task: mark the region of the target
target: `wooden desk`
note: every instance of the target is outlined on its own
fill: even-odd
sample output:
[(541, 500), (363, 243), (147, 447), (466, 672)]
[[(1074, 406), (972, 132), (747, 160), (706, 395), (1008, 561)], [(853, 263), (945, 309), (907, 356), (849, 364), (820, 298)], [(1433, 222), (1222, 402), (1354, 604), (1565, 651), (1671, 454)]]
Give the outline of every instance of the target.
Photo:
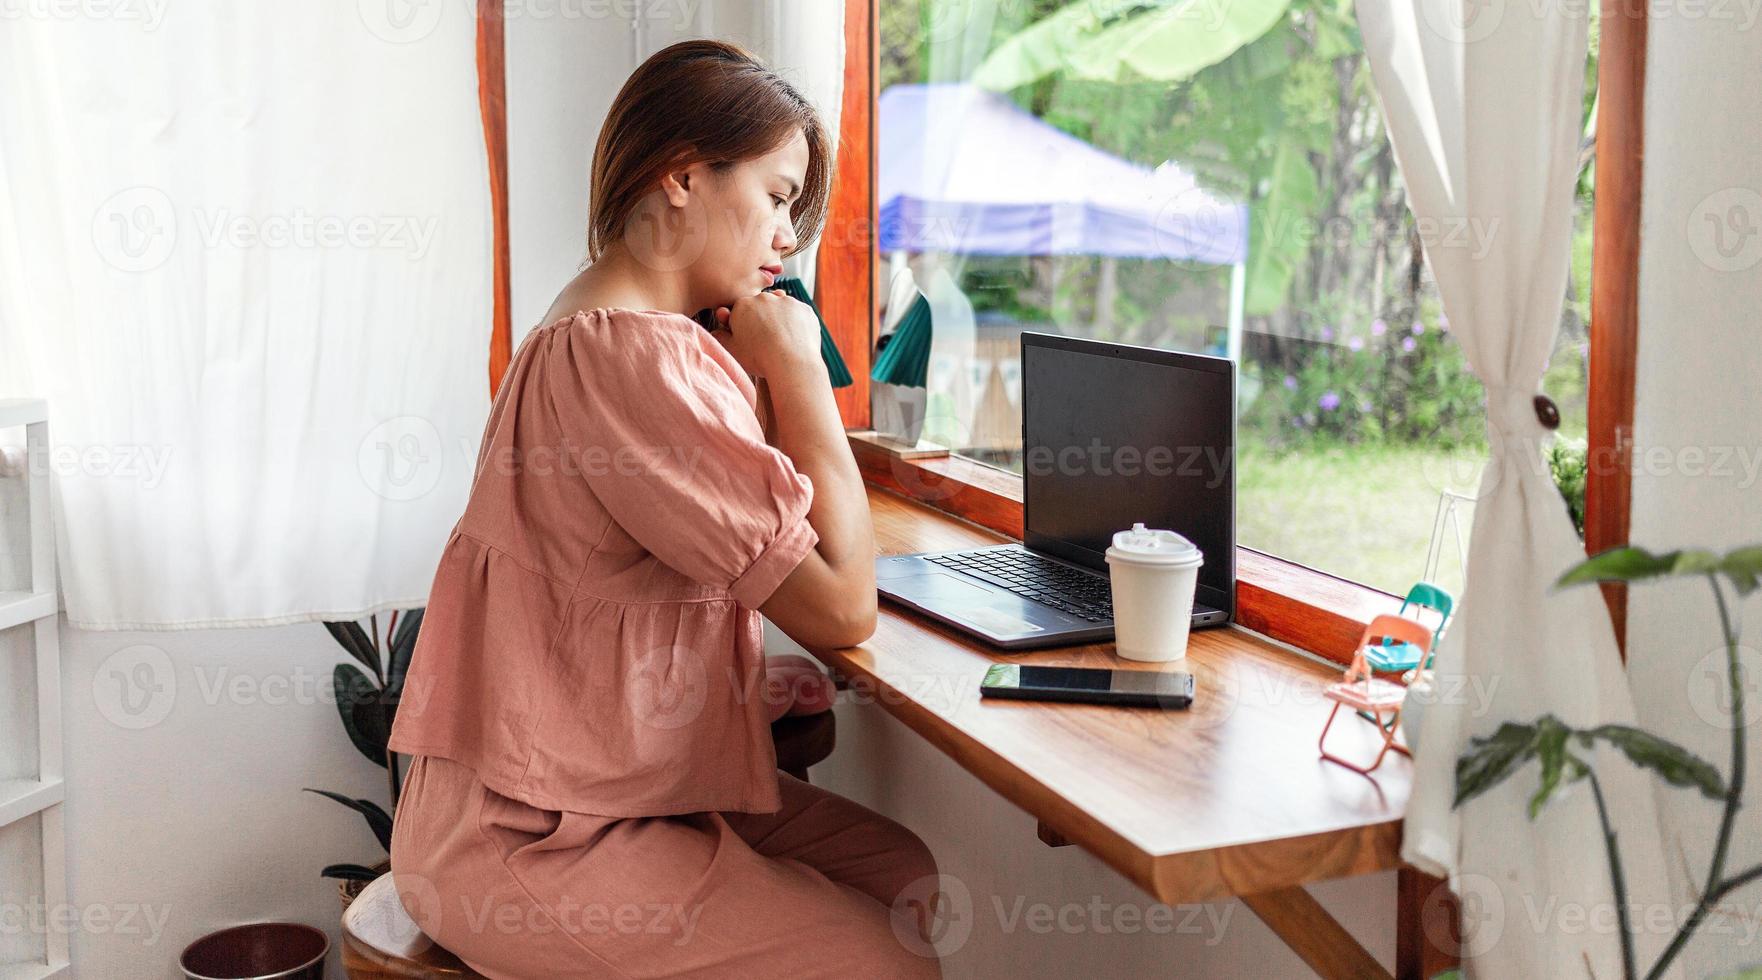
[[(1117, 658), (1110, 642), (1005, 655), (909, 610), (884, 601), (876, 634), (859, 647), (811, 651), (845, 677), (858, 700), (872, 700), (1040, 822), (1043, 841), (1084, 847), (1160, 901), (1173, 904), (1239, 896), (1323, 976), (1389, 976), (1302, 888), (1306, 883), (1399, 867), (1400, 822), (1410, 789), (1411, 762), (1393, 756), (1370, 779), (1320, 760), (1316, 747), (1329, 705), (1321, 690), (1340, 673), (1234, 627), (1196, 632), (1186, 661), (1177, 665), (1142, 664)], [(1109, 706), (981, 701), (977, 686), (989, 665), (1000, 662), (1183, 671), (1195, 674), (1198, 694), (1191, 710), (1174, 712)], [(871, 486), (870, 498), (881, 555), (987, 545), (1009, 539)], [(1420, 973), (1418, 921), (1407, 912), (1413, 883), (1403, 876), (1401, 973)], [(1373, 755), (1380, 743), (1370, 723), (1336, 724), (1329, 745)]]

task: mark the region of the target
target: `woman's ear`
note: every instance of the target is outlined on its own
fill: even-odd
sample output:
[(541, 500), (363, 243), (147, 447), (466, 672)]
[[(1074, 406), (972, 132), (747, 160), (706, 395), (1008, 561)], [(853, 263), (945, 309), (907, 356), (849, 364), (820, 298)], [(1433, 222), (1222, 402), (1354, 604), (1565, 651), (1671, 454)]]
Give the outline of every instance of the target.
[[(694, 163), (687, 164), (683, 162), (663, 174), (660, 182), (661, 188), (669, 203), (676, 207), (686, 207), (692, 188), (693, 176), (702, 165)], [(678, 159), (683, 161), (691, 159), (690, 152), (680, 153)]]
[(669, 204), (676, 207), (684, 207), (688, 203), (690, 191), (690, 175), (689, 170), (680, 170), (664, 172), (660, 181), (660, 187)]

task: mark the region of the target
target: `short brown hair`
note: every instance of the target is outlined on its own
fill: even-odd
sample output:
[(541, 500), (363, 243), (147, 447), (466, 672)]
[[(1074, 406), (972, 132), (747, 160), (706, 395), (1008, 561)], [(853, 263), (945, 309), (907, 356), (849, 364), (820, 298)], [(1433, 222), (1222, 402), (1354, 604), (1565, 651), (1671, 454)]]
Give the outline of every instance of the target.
[(609, 243), (620, 238), (635, 206), (670, 169), (706, 161), (720, 173), (739, 161), (766, 154), (787, 142), (798, 128), (803, 132), (810, 152), (802, 190), (790, 210), (799, 252), (820, 234), (830, 193), (831, 168), (829, 136), (816, 110), (795, 88), (743, 48), (726, 42), (700, 39), (675, 43), (651, 55), (626, 81), (610, 108), (598, 138), (592, 164), (587, 261), (597, 260)]

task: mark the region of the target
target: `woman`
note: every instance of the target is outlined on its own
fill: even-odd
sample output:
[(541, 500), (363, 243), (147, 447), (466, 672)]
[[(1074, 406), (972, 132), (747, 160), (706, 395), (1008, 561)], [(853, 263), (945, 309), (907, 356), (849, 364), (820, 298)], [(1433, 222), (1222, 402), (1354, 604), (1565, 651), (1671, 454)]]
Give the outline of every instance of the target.
[[(425, 934), (489, 977), (939, 977), (939, 967), (917, 927), (918, 895), (937, 870), (927, 847), (900, 824), (776, 770), (768, 723), (787, 711), (825, 710), (831, 697), (822, 675), (793, 665), (767, 679), (760, 614), (806, 646), (851, 646), (871, 636), (876, 620), (873, 525), (819, 352), (819, 326), (809, 307), (770, 291), (783, 257), (817, 234), (829, 195), (828, 136), (812, 108), (792, 87), (734, 45), (694, 40), (659, 51), (629, 78), (610, 110), (593, 159), (588, 267), (563, 289), (542, 325), (522, 340), (494, 401), (466, 510), (444, 548), (390, 747), (414, 756), (395, 820), (391, 867), (401, 898)], [(773, 446), (758, 418), (755, 378), (768, 384)], [(719, 328), (711, 333), (688, 315), (713, 308)]]

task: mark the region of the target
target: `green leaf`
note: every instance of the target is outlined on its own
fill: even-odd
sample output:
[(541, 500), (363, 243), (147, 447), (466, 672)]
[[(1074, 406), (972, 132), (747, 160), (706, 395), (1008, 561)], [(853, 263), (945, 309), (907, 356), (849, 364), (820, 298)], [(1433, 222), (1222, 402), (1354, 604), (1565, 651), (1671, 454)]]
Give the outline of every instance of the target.
[(421, 624), (425, 614), (425, 608), (417, 608), (405, 612), (400, 618), (398, 626), (390, 645), (388, 675), (386, 688), (391, 694), (393, 704), (400, 697), (418, 638)]
[(372, 881), (381, 876), (381, 872), (356, 864), (334, 864), (325, 867), (321, 872), (321, 877), (341, 880)]
[(371, 639), (359, 623), (352, 621), (327, 622), (323, 624), (337, 642), (356, 660), (368, 669), (375, 679), (384, 678), (384, 673), (379, 655)]
[(1185, 81), (1203, 69), (1221, 61), (1274, 26), (1286, 13), (1290, 0), (1239, 0), (1221, 5), (1210, 0), (1180, 0), (1117, 22), (1081, 42), (1067, 58), (1072, 75), (1099, 81), (1121, 81), (1134, 74), (1145, 79), (1168, 82)]
[[(1536, 818), (1545, 804), (1562, 782), (1569, 756), (1566, 750), (1566, 739), (1573, 731), (1549, 714), (1538, 720), (1534, 745), (1541, 769), (1540, 785), (1529, 801), (1528, 812), (1532, 821)], [(1580, 777), (1586, 770), (1582, 762), (1573, 757), (1574, 775), (1572, 781)]]
[(393, 823), (391, 816), (383, 809), (368, 799), (352, 798), (330, 791), (306, 788), (306, 792), (312, 792), (330, 799), (361, 814), (385, 850), (389, 853)]
[[(1078, 46), (1101, 31), (1108, 23), (1096, 13), (1098, 5), (1091, 0), (1076, 0), (1012, 35), (997, 45), (973, 73), (972, 84), (994, 91), (1005, 91), (1066, 70)], [(1158, 4), (1166, 5), (1176, 0), (1153, 0)], [(1122, 11), (1131, 10), (1135, 5), (1121, 4)]]
[(1317, 10), (1314, 25), (1315, 44), (1313, 49), (1316, 57), (1329, 60), (1360, 52), (1362, 48), (1362, 39), (1355, 20), (1350, 16), (1322, 8)]
[(348, 664), (338, 663), (333, 670), (333, 682), (338, 712), (347, 735), (361, 754), (382, 767), (386, 764), (384, 740), (375, 738), (369, 730), (362, 727), (358, 721), (357, 706), (364, 703), (377, 703), (380, 692), (360, 670)]
[(352, 711), (352, 718), (356, 729), (367, 743), (375, 748), (379, 763), (383, 768), (387, 763), (386, 749), (391, 727), (391, 708), (383, 702), (383, 693), (376, 691), (371, 695), (354, 703)]
[(1605, 740), (1621, 750), (1634, 765), (1653, 771), (1674, 786), (1699, 789), (1703, 796), (1710, 799), (1723, 800), (1727, 791), (1722, 776), (1716, 767), (1675, 743), (1640, 729), (1624, 725), (1604, 725), (1590, 730), (1588, 734)]
[(1274, 156), (1265, 194), (1251, 205), (1251, 244), (1246, 276), (1245, 312), (1251, 315), (1268, 315), (1282, 308), (1297, 270), (1308, 256), (1309, 240), (1304, 231), (1315, 213), (1320, 199), (1319, 180), (1298, 135), (1284, 132)]
[(1755, 545), (1736, 549), (1727, 553), (1720, 563), (1720, 570), (1731, 580), (1740, 596), (1746, 596), (1755, 591), (1762, 579), (1762, 545)]
[(1470, 739), (1470, 748), (1459, 757), (1456, 766), (1456, 790), (1453, 807), (1458, 807), (1497, 785), (1536, 753), (1537, 726), (1506, 721), (1492, 736), (1477, 736)]
[(1556, 588), (1601, 581), (1637, 581), (1652, 578), (1706, 573), (1720, 569), (1721, 559), (1710, 552), (1702, 550), (1684, 550), (1655, 555), (1643, 548), (1629, 546), (1610, 549), (1591, 557), (1569, 569), (1556, 581)]

